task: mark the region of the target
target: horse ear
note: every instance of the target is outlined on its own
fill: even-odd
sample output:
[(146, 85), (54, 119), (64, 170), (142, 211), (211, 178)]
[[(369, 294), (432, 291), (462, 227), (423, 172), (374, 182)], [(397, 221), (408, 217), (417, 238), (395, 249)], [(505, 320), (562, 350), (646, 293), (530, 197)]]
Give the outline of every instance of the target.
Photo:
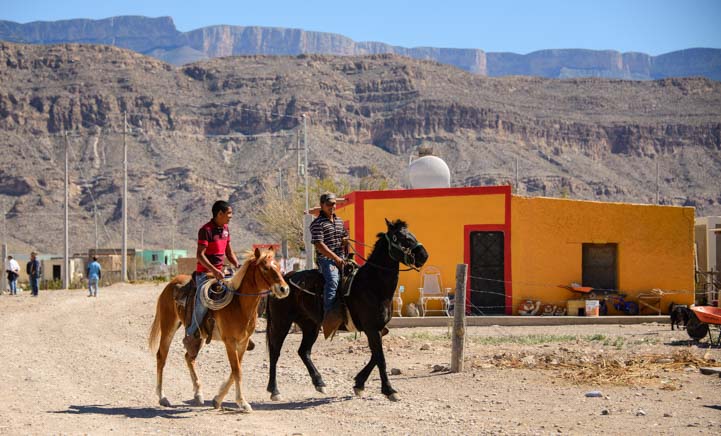
[(256, 260), (260, 259), (261, 255), (260, 250), (257, 246), (254, 251), (254, 255), (255, 259)]
[(391, 229), (392, 225), (392, 223), (386, 218), (385, 217), (385, 221), (389, 230)]

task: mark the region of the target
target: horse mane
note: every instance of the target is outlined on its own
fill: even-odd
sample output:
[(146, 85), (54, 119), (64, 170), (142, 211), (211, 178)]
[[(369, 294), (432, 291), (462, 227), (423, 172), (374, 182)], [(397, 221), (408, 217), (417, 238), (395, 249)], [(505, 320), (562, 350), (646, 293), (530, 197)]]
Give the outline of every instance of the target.
[[(400, 219), (396, 219), (396, 220), (390, 223), (390, 226), (395, 229), (400, 228), (407, 228), (407, 223), (404, 221)], [(384, 232), (380, 232), (376, 235), (379, 239), (380, 238), (386, 233)]]
[(232, 277), (229, 282), (230, 286), (234, 289), (239, 289), (243, 279), (252, 262), (258, 263), (258, 262), (274, 255), (272, 251), (262, 249), (264, 250), (260, 250), (260, 256), (256, 259), (254, 250), (247, 250), (242, 253), (241, 257), (244, 261), (240, 269), (236, 271)]

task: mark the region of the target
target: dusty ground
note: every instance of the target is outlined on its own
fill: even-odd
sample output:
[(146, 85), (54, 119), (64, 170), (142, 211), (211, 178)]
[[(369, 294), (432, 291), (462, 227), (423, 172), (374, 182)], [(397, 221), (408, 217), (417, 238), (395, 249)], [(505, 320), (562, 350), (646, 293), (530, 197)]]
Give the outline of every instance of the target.
[[(721, 361), (721, 350), (690, 343), (684, 331), (672, 332), (668, 325), (541, 327), (469, 327), (464, 374), (434, 371), (434, 365), (449, 365), (451, 351), (446, 328), (394, 329), (385, 341), (389, 367), (401, 370), (390, 379), (403, 398), (394, 404), (380, 394), (377, 370), (369, 380), (365, 398), (352, 397), (352, 378), (368, 359), (365, 339), (348, 333), (331, 342), (319, 341), (313, 356), (328, 385), (328, 395), (317, 394), (295, 352), (301, 335), (290, 334), (279, 367), (279, 385), (285, 400), (272, 403), (265, 391), (268, 363), (261, 332), (254, 336), (260, 347), (245, 355), (243, 386), (254, 413), (236, 413), (232, 390), (221, 411), (213, 410), (209, 401), (229, 372), (223, 345), (214, 342), (200, 353), (200, 372), (206, 404), (203, 408), (188, 405), (193, 391), (182, 356), (180, 334), (176, 335), (166, 371), (165, 391), (174, 408), (159, 407), (155, 393), (155, 358), (146, 349), (148, 331), (160, 285), (118, 285), (101, 289), (98, 299), (86, 298), (84, 291), (41, 291), (40, 297), (1, 295), (0, 300), (2, 370), (0, 374), (0, 434), (134, 434), (138, 433), (213, 434), (584, 434), (600, 432), (615, 434), (721, 434), (721, 378), (701, 375), (696, 365), (715, 365), (711, 360)], [(600, 390), (601, 398), (587, 398), (586, 392)]]

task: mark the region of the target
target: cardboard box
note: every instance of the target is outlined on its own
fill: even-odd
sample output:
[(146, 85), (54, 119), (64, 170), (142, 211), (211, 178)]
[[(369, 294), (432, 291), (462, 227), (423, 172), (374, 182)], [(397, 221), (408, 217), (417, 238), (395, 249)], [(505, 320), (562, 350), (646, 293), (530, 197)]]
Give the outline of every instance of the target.
[(585, 316), (586, 310), (586, 300), (579, 299), (581, 300), (567, 300), (567, 316)]

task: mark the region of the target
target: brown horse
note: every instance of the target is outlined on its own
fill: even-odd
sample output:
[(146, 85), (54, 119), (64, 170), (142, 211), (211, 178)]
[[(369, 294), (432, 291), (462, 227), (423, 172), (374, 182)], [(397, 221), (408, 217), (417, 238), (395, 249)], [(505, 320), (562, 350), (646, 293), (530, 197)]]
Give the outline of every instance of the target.
[[(211, 339), (221, 339), (225, 345), (231, 369), (231, 377), (222, 385), (212, 404), (216, 409), (220, 407), (234, 381), (236, 389), (236, 402), (242, 412), (249, 412), (253, 410), (244, 398), (241, 389), (241, 362), (251, 336), (255, 329), (257, 317), (257, 307), (262, 297), (269, 293), (278, 298), (286, 298), (289, 294), (289, 289), (274, 259), (274, 252), (256, 249), (255, 251), (246, 253), (244, 264), (229, 281), (229, 286), (236, 294), (227, 306), (214, 312), (215, 325)], [(178, 275), (165, 287), (158, 299), (155, 317), (151, 327), (148, 343), (151, 352), (156, 352), (157, 364), (157, 384), (156, 389), (160, 405), (169, 407), (170, 403), (163, 393), (162, 386), (163, 371), (171, 342), (178, 328), (185, 323), (185, 307), (178, 304), (173, 295), (174, 288), (190, 281), (190, 276)], [(186, 349), (185, 358), (194, 388), (194, 404), (203, 405), (203, 398), (200, 392), (200, 384), (195, 367), (195, 359), (204, 341), (198, 340)]]

